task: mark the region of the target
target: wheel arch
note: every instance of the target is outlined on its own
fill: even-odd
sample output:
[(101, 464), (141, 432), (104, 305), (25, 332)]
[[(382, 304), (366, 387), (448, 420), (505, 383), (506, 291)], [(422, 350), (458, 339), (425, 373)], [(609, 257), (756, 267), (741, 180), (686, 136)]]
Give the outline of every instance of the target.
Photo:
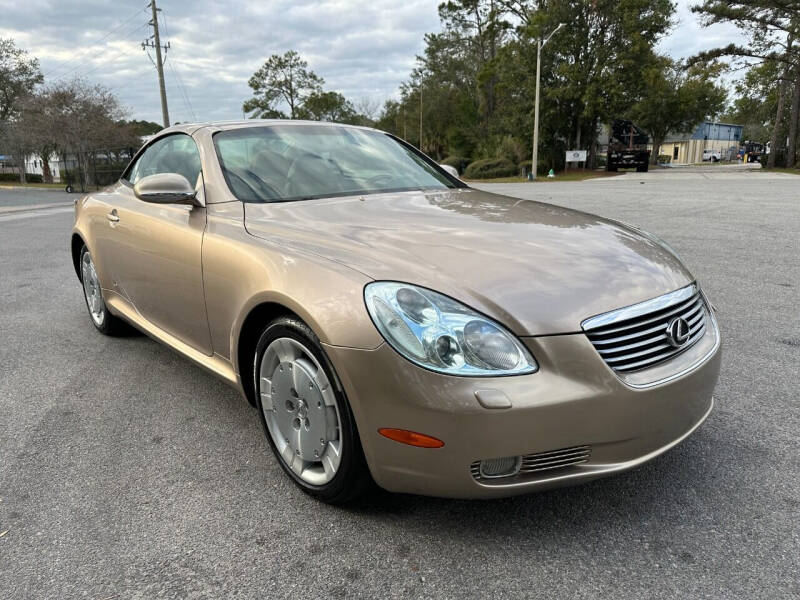
[(258, 341), (266, 325), (278, 318), (283, 316), (297, 318), (314, 331), (313, 327), (297, 313), (284, 304), (276, 301), (264, 301), (252, 307), (242, 322), (235, 345), (236, 361), (236, 368), (246, 400), (252, 405), (256, 406), (253, 376), (249, 369), (253, 362)]
[(74, 269), (80, 282), (82, 279), (80, 265), (80, 256), (82, 247), (85, 245), (85, 241), (79, 233), (73, 232), (71, 239), (71, 255)]

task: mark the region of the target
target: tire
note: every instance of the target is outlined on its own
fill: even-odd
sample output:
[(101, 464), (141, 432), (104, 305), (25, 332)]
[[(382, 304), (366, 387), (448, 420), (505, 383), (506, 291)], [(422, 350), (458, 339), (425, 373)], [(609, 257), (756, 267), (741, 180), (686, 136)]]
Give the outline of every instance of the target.
[(262, 333), (257, 344), (253, 367), (254, 388), (259, 417), (270, 447), (284, 472), (307, 494), (329, 504), (342, 504), (356, 499), (372, 486), (372, 481), (363, 453), (354, 417), (344, 392), (340, 388), (332, 365), (325, 355), (317, 337), (305, 323), (294, 317), (281, 317), (270, 323)]
[(649, 167), (650, 166), (646, 164), (642, 166), (641, 165), (636, 168), (636, 171), (639, 172), (648, 172)]
[(608, 165), (607, 170), (609, 172), (616, 172), (618, 171), (618, 167), (615, 165)]
[(116, 336), (129, 334), (132, 330), (125, 322), (110, 313), (102, 296), (102, 290), (89, 249), (84, 245), (81, 250), (80, 257), (80, 279), (84, 292), (84, 297), (91, 321), (97, 330), (105, 335)]
[(70, 184), (69, 184), (65, 187), (65, 192), (69, 194), (74, 192), (72, 185)]

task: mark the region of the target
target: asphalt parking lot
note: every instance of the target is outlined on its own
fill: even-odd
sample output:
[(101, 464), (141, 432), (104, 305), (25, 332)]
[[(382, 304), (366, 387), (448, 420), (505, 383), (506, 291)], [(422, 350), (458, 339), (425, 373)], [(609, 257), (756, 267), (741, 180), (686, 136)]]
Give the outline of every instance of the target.
[(71, 201), (64, 193), (46, 192), (42, 202), (22, 191), (0, 191), (0, 598), (515, 598), (800, 598), (800, 309), (800, 177), (712, 168), (640, 174), (583, 182), (480, 186), (497, 192), (581, 209), (640, 225), (667, 240), (696, 275), (719, 310), (724, 344), (723, 367), (713, 415), (688, 441), (635, 471), (581, 486), (499, 501), (456, 501), (377, 493), (357, 505), (341, 509), (319, 504), (293, 487), (270, 454), (255, 413), (233, 390), (147, 337), (105, 338), (92, 328), (70, 260), (68, 244), (71, 215), (64, 207), (4, 211), (4, 207)]

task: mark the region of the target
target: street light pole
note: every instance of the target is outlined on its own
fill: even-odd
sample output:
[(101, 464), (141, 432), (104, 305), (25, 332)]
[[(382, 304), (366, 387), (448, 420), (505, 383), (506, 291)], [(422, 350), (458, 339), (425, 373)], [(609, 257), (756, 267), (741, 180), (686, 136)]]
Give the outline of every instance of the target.
[(534, 118), (533, 145), (532, 155), (531, 180), (535, 182), (537, 175), (538, 147), (539, 129), (539, 113), (540, 91), (541, 50), (554, 34), (560, 30), (564, 24), (560, 23), (553, 32), (542, 41), (541, 38), (537, 43), (536, 80)]

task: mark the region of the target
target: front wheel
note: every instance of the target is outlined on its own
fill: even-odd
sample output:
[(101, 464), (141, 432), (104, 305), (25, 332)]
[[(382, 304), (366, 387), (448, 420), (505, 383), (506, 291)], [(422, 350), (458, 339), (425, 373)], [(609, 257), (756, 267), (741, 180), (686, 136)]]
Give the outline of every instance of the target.
[(362, 494), (370, 484), (371, 480), (362, 451), (354, 418), (344, 393), (339, 388), (333, 369), (313, 332), (299, 319), (284, 317), (272, 322), (263, 332), (257, 345), (254, 366), (254, 378), (257, 405), (266, 436), (281, 467), (303, 491), (325, 502), (336, 504), (347, 502)]
[(103, 299), (101, 286), (92, 257), (87, 247), (84, 245), (80, 254), (80, 267), (81, 279), (87, 308), (94, 326), (102, 333), (106, 335), (118, 335), (129, 330), (124, 322), (110, 313)]

